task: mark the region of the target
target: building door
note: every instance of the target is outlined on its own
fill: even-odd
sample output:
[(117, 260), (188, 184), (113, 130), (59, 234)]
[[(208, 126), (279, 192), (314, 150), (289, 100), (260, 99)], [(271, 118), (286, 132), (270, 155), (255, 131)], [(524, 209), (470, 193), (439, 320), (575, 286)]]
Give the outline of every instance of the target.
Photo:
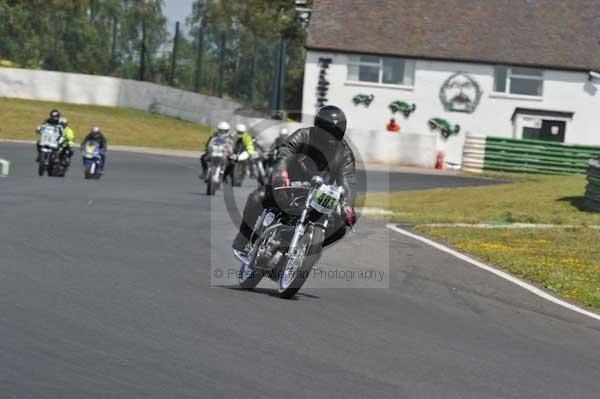
[(566, 121), (550, 120), (543, 119), (538, 127), (523, 127), (522, 136), (525, 139), (545, 140), (546, 141), (564, 142), (566, 126)]
[(548, 120), (543, 120), (542, 125), (540, 131), (540, 139), (549, 141), (564, 142), (565, 136), (566, 121)]
[(565, 140), (567, 126), (573, 120), (574, 112), (560, 111), (555, 111), (536, 109), (523, 108), (517, 107), (511, 118), (513, 125), (513, 137), (517, 138), (541, 140), (563, 143)]

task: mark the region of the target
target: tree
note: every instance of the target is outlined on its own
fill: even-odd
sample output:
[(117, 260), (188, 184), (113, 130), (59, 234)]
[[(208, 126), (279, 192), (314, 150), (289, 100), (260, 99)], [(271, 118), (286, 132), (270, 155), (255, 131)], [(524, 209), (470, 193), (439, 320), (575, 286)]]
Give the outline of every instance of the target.
[[(162, 0), (0, 0), (0, 59), (7, 59), (24, 67), (116, 76), (165, 83), (170, 82), (172, 39), (167, 32)], [(288, 51), (285, 91), (286, 95), (285, 107), (293, 109), (300, 109), (305, 52), (304, 48), (305, 30), (296, 20), (293, 0), (196, 0), (187, 22), (192, 37), (180, 37), (177, 58), (177, 71), (171, 83), (181, 88), (216, 95), (222, 90), (224, 96), (258, 107), (268, 107), (273, 97), (278, 48), (282, 38), (286, 40)]]
[[(197, 0), (194, 4), (194, 11), (187, 23), (192, 26), (192, 35), (195, 45), (204, 50), (197, 54), (202, 63), (198, 70), (204, 71), (203, 80), (217, 79), (217, 82), (206, 81), (208, 88), (218, 86), (219, 77), (211, 77), (211, 70), (216, 69), (224, 74), (225, 94), (253, 105), (266, 106), (270, 102), (273, 92), (278, 44), (282, 37), (286, 39), (292, 53), (301, 57), (298, 64), (304, 66), (304, 30), (296, 21), (296, 14), (293, 0)], [(221, 63), (221, 39), (223, 32), (227, 38), (224, 61)], [(298, 79), (297, 71), (292, 78)], [(290, 63), (298, 62), (290, 59)]]

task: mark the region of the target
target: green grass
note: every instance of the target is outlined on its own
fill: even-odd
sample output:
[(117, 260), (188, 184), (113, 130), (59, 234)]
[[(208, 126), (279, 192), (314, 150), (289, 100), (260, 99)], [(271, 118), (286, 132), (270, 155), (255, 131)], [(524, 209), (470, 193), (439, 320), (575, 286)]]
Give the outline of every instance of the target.
[(0, 126), (0, 139), (37, 140), (35, 129), (47, 117), (50, 110), (57, 107), (69, 120), (70, 126), (74, 129), (77, 141), (81, 140), (90, 130), (91, 126), (100, 126), (107, 137), (110, 145), (136, 146), (201, 151), (210, 133), (210, 127), (195, 124), (177, 119), (160, 116), (132, 109), (58, 103), (7, 98), (0, 98), (0, 113), (3, 117), (3, 122)]
[(497, 229), (447, 228), (435, 228), (420, 226), (418, 230), (436, 239), (446, 241), (458, 249), (483, 259), (525, 279), (538, 283), (569, 300), (574, 300), (595, 308), (600, 308), (600, 244), (600, 230), (587, 228), (537, 229)]
[(512, 183), (500, 185), (449, 189), (440, 189), (369, 195), (366, 200), (366, 206), (392, 210), (398, 214), (388, 218), (392, 221), (418, 224), (429, 223), (455, 223), (506, 222), (589, 225), (596, 224), (600, 225), (600, 213), (591, 213), (583, 212), (579, 209), (582, 205), (586, 182), (585, 177), (577, 176), (562, 176), (498, 174), (493, 176), (509, 179)]
[[(417, 230), (438, 240), (446, 241), (458, 249), (481, 258), (516, 275), (542, 285), (567, 299), (577, 301), (600, 310), (600, 230), (584, 227), (591, 225), (600, 225), (600, 214), (581, 211), (586, 182), (585, 177), (514, 174), (495, 174), (490, 176), (508, 179), (512, 183), (493, 186), (428, 190), (397, 193), (387, 193), (367, 196), (366, 206), (383, 208), (398, 212), (393, 216), (385, 218), (392, 221), (416, 224)], [(429, 227), (422, 225), (428, 223), (474, 223), (493, 222), (559, 224), (581, 226), (576, 228), (530, 229), (487, 229), (456, 227)]]

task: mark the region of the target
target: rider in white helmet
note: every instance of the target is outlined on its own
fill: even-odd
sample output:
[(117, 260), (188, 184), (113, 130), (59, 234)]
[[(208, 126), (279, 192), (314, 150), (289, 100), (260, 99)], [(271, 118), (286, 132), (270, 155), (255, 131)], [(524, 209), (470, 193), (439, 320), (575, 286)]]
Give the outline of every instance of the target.
[(208, 158), (208, 147), (212, 139), (217, 136), (228, 137), (230, 134), (231, 127), (229, 123), (223, 121), (218, 124), (217, 129), (209, 138), (205, 146), (205, 150), (204, 154), (200, 158), (201, 162), (202, 172), (199, 176), (200, 179), (205, 180), (208, 169), (207, 156)]
[(278, 152), (281, 145), (282, 145), (289, 134), (289, 130), (284, 126), (279, 132), (278, 136), (270, 147), (269, 152), (269, 165), (272, 166), (275, 164)]
[(254, 156), (256, 152), (254, 146), (253, 137), (248, 133), (247, 128), (244, 124), (238, 124), (235, 130), (232, 135), (232, 139), (234, 143), (234, 159), (242, 160), (245, 160)]

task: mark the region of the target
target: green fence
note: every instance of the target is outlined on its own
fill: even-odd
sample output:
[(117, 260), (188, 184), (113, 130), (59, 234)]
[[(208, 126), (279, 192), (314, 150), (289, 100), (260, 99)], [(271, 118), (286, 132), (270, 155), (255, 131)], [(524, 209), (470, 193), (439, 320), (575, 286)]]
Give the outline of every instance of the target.
[(584, 203), (584, 208), (590, 211), (600, 212), (600, 157), (599, 159), (590, 161), (589, 163), (588, 172), (587, 176), (588, 184), (586, 188), (586, 193)]
[(569, 175), (585, 174), (588, 167), (589, 159), (600, 157), (600, 147), (577, 145), (567, 145), (555, 142), (535, 140), (519, 140), (495, 137), (486, 137), (483, 169), (498, 171), (535, 173)]

